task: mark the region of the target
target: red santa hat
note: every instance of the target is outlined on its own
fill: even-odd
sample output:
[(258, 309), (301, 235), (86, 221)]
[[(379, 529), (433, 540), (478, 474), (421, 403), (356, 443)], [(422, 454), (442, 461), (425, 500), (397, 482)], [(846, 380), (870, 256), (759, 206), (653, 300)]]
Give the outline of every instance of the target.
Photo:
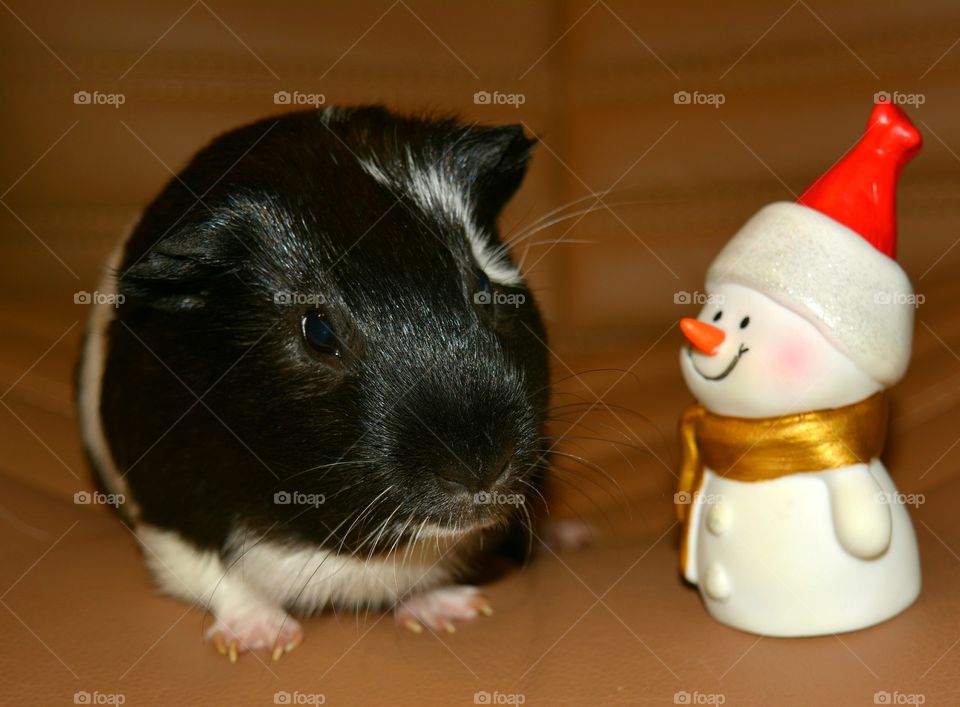
[(796, 203), (780, 202), (768, 205), (751, 218), (720, 252), (707, 273), (707, 290), (730, 281), (762, 292), (810, 320), (829, 341), (878, 382), (890, 386), (905, 373), (910, 356), (915, 305), (910, 280), (896, 261), (896, 183), (903, 166), (919, 151), (923, 139), (903, 111), (888, 102), (874, 107), (866, 132), (857, 145), (805, 191)]

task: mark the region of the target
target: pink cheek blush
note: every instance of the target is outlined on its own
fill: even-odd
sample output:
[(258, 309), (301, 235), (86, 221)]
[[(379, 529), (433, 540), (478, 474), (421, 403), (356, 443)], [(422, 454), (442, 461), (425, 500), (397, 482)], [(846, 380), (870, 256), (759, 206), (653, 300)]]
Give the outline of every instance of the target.
[(816, 369), (816, 353), (807, 343), (795, 339), (786, 341), (779, 345), (773, 353), (772, 360), (773, 368), (781, 379), (787, 381), (799, 381), (808, 380), (811, 374)]

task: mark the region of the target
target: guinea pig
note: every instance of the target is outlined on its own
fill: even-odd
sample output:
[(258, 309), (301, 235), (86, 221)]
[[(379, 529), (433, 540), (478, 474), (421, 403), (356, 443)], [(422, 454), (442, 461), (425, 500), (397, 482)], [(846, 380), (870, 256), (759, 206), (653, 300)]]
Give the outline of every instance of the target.
[(78, 405), (85, 448), (102, 486), (125, 499), (121, 512), (142, 545), (145, 561), (162, 591), (207, 608), (213, 616), (205, 637), (234, 662), (243, 651), (265, 649), (277, 659), (302, 641), (302, 627), (288, 612), (306, 614), (328, 607), (393, 608), (398, 621), (412, 630), (453, 630), (453, 622), (491, 612), (480, 591), (463, 583), (498, 539), (521, 528), (543, 483), (545, 415), (549, 393), (546, 338), (535, 300), (497, 231), (498, 214), (520, 185), (534, 144), (519, 126), (485, 127), (448, 119), (400, 116), (377, 106), (291, 113), (226, 132), (201, 150), (148, 207), (112, 257), (101, 290), (123, 296), (92, 311), (78, 373)]

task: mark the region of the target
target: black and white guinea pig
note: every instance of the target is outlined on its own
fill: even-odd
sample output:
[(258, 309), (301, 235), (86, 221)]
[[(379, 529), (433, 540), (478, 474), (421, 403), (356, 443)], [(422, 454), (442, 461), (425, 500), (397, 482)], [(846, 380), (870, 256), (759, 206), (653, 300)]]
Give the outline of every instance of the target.
[(144, 547), (145, 560), (162, 590), (212, 611), (207, 637), (234, 661), (243, 650), (266, 649), (277, 658), (302, 640), (301, 627), (286, 611), (308, 613), (326, 607), (394, 607), (399, 620), (412, 629), (453, 629), (452, 621), (490, 612), (478, 589), (460, 584), (500, 536), (520, 526), (541, 488), (545, 447), (541, 437), (548, 397), (548, 358), (543, 327), (534, 299), (497, 233), (496, 218), (522, 181), (533, 143), (519, 126), (485, 127), (449, 120), (400, 116), (376, 106), (292, 113), (227, 132), (202, 149), (149, 206), (113, 257), (102, 290), (122, 295), (120, 306), (102, 305), (93, 310), (79, 371), (79, 406), (84, 443), (103, 486), (126, 499), (121, 511)]

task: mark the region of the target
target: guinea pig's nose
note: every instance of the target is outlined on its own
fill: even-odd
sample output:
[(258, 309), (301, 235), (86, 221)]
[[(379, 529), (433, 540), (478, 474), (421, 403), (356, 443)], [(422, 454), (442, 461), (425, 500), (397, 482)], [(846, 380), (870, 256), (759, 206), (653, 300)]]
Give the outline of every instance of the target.
[(725, 334), (723, 330), (708, 323), (692, 318), (683, 318), (680, 322), (680, 328), (692, 345), (706, 355), (714, 355), (725, 339)]

